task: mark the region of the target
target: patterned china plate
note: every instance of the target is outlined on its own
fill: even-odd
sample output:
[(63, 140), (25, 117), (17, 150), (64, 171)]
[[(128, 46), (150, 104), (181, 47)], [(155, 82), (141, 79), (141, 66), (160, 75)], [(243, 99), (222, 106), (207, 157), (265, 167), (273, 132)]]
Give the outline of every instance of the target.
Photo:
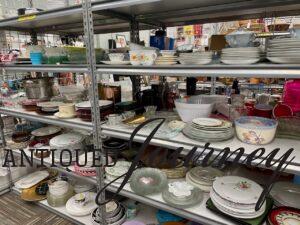
[(38, 171), (30, 174), (16, 182), (15, 185), (16, 188), (23, 189), (29, 188), (37, 184), (48, 177), (49, 177), (49, 172), (44, 170), (42, 171)]
[(61, 128), (60, 127), (52, 126), (45, 126), (47, 127), (43, 127), (38, 129), (31, 132), (32, 135), (38, 137), (47, 136), (55, 134), (61, 131)]
[(299, 225), (300, 223), (300, 210), (298, 209), (287, 207), (278, 207), (280, 208), (276, 208), (271, 211), (268, 216), (268, 220), (271, 225)]
[(192, 120), (193, 123), (200, 126), (211, 127), (221, 126), (222, 124), (222, 120), (215, 119), (211, 118), (197, 118)]
[(218, 177), (214, 182), (213, 185), (213, 189), (217, 195), (222, 197), (223, 199), (233, 203), (249, 205), (256, 204), (263, 190), (262, 187), (255, 182), (249, 179), (237, 176), (226, 176), (222, 177)]
[[(91, 105), (90, 101), (86, 101), (78, 103), (74, 106), (76, 106), (76, 108), (91, 108)], [(108, 100), (99, 100), (99, 105), (100, 107), (105, 106), (107, 106), (113, 104), (113, 102)]]

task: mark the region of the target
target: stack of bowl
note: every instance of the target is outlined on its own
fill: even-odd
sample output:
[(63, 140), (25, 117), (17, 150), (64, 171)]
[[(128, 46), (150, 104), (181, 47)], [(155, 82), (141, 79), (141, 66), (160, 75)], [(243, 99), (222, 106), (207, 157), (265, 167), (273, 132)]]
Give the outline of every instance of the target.
[[(118, 202), (116, 201), (110, 201), (105, 205), (106, 211), (106, 220), (107, 224), (114, 225), (119, 225), (123, 224), (126, 220), (126, 211), (125, 207)], [(99, 211), (99, 208), (98, 208), (94, 210), (91, 215), (92, 219), (92, 224), (95, 225), (100, 225), (101, 223), (101, 219)]]

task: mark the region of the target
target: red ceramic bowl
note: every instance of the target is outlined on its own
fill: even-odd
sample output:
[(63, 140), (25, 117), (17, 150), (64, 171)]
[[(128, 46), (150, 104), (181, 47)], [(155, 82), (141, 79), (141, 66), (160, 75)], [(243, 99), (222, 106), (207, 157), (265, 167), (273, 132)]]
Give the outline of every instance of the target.
[(269, 105), (263, 104), (257, 104), (259, 105), (255, 105), (254, 110), (254, 116), (260, 117), (271, 118), (272, 118), (273, 107)]
[(293, 111), (291, 107), (287, 105), (280, 102), (281, 103), (279, 103), (274, 107), (273, 112), (273, 117), (276, 118), (285, 117), (289, 117), (293, 116)]

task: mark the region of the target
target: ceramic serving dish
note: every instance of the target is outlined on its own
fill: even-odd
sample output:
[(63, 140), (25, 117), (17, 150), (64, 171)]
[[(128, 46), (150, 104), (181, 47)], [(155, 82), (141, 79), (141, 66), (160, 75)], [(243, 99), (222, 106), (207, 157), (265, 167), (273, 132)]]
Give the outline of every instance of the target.
[(167, 175), (158, 169), (150, 168), (141, 168), (143, 169), (139, 169), (135, 170), (131, 177), (130, 186), (132, 190), (136, 193), (140, 195), (147, 195), (161, 192), (167, 185)]
[(49, 177), (49, 172), (44, 170), (42, 171), (38, 171), (30, 174), (21, 179), (15, 183), (15, 187), (21, 189), (31, 188), (33, 186), (37, 184), (48, 177)]
[(278, 123), (276, 120), (269, 119), (260, 117), (240, 117), (239, 119), (235, 120), (235, 127), (237, 136), (241, 141), (249, 144), (260, 145), (267, 144), (273, 141), (273, 140), (275, 136)]
[[(41, 201), (47, 198), (46, 195), (48, 185), (47, 182), (42, 182), (32, 187), (27, 189), (23, 189), (21, 193), (21, 199), (25, 201), (32, 202)], [(44, 184), (46, 189), (46, 192), (41, 193), (37, 191), (38, 186), (39, 188), (43, 186)]]

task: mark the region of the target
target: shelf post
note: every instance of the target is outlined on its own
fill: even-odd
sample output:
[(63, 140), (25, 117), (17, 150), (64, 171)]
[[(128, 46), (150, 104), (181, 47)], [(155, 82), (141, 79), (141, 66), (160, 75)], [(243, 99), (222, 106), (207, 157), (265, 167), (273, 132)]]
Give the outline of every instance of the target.
[(216, 94), (216, 83), (217, 79), (216, 76), (212, 76), (211, 79), (211, 89), (210, 94), (212, 95)]
[[(136, 19), (135, 17), (132, 17), (130, 21), (130, 39), (131, 43), (134, 43), (139, 44), (140, 41), (139, 36), (139, 23)], [(137, 93), (141, 90), (140, 86), (141, 86), (140, 76), (131, 76), (132, 86), (133, 100), (137, 99), (136, 98), (136, 93)]]
[[(102, 156), (102, 149), (101, 126), (100, 112), (99, 101), (99, 96), (97, 78), (96, 57), (95, 53), (94, 40), (94, 29), (93, 20), (92, 7), (91, 0), (84, 0), (82, 5), (83, 9), (84, 34), (85, 39), (87, 60), (88, 71), (91, 77), (90, 99), (92, 108), (93, 137), (94, 149), (97, 151), (96, 154), (97, 157)], [(97, 167), (97, 188), (99, 192), (104, 186), (104, 175), (102, 167)], [(105, 212), (106, 214), (105, 206), (99, 206), (99, 214), (101, 219), (100, 224), (102, 225), (106, 225), (106, 217)], [(100, 202), (105, 202), (105, 193), (103, 192), (100, 196)], [(101, 158), (101, 165), (104, 161), (103, 156)]]
[[(0, 133), (1, 141), (1, 145), (3, 149), (4, 150), (6, 146), (6, 143), (4, 131), (4, 124), (2, 116), (2, 114), (0, 114)], [(13, 185), (13, 181), (11, 171), (10, 165), (8, 162), (7, 169), (9, 181), (9, 189), (11, 192)]]

